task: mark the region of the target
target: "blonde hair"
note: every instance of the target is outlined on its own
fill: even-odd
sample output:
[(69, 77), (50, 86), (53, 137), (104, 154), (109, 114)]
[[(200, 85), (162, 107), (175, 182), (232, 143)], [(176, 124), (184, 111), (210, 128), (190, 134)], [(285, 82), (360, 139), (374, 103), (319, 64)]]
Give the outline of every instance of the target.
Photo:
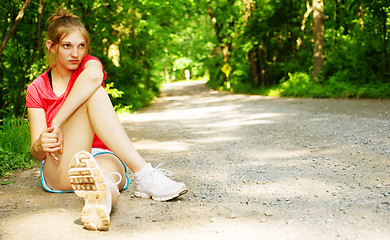
[[(55, 46), (61, 42), (69, 33), (75, 30), (79, 30), (84, 37), (86, 42), (87, 52), (88, 54), (90, 41), (90, 36), (87, 30), (84, 25), (80, 20), (78, 16), (74, 15), (71, 11), (64, 9), (60, 8), (48, 19), (49, 25), (47, 33), (49, 39), (52, 43), (51, 48)], [(50, 50), (48, 59), (50, 65), (55, 65), (55, 60), (51, 59), (50, 54)]]

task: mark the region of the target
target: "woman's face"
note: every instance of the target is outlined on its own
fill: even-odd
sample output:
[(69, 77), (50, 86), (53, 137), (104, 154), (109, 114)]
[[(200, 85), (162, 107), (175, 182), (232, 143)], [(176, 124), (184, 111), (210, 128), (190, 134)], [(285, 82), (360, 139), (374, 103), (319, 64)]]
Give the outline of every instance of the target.
[(81, 32), (77, 30), (70, 33), (65, 37), (62, 40), (57, 47), (56, 59), (57, 67), (59, 67), (72, 71), (77, 69), (83, 58), (87, 53), (87, 44), (85, 39)]

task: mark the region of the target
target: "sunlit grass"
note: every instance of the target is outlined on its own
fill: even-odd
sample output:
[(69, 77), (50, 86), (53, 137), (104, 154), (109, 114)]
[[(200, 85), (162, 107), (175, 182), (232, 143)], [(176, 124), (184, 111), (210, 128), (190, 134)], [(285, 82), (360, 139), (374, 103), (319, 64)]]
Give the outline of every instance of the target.
[(31, 155), (29, 151), (30, 145), (30, 138), (29, 125), (27, 120), (21, 119), (17, 119), (14, 118), (10, 119), (4, 119), (0, 126), (0, 177), (8, 176), (13, 170), (17, 169), (21, 169), (31, 167), (35, 162)]
[(308, 73), (296, 72), (298, 73), (290, 73), (288, 79), (282, 80), (280, 84), (274, 85), (269, 87), (257, 88), (253, 88), (248, 84), (231, 82), (233, 83), (229, 89), (225, 86), (216, 87), (216, 90), (240, 93), (259, 95), (274, 97), (292, 97), (315, 98), (390, 98), (390, 83), (376, 82), (367, 83), (363, 84), (344, 81), (336, 78), (332, 78), (320, 84), (315, 82)]

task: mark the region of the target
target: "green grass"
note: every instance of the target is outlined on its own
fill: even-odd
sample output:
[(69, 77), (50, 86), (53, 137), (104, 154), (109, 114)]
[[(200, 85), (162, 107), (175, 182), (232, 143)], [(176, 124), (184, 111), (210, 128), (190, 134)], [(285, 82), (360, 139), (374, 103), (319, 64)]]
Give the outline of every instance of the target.
[(314, 98), (378, 98), (376, 99), (385, 98), (390, 98), (390, 83), (375, 82), (362, 84), (360, 83), (354, 83), (351, 79), (346, 80), (337, 76), (333, 77), (321, 84), (315, 83), (309, 74), (300, 72), (289, 74), (289, 79), (283, 80), (280, 84), (267, 88), (253, 89), (249, 86), (240, 85), (240, 84), (233, 85), (231, 89), (226, 89), (226, 87), (217, 88), (217, 90), (223, 90), (232, 92), (254, 94), (259, 95), (279, 97), (291, 97)]
[(28, 121), (21, 119), (12, 118), (8, 119), (4, 119), (0, 124), (0, 177), (5, 177), (10, 175), (14, 170), (18, 169), (29, 168), (35, 164), (35, 161), (32, 157), (29, 150), (30, 148), (30, 138), (29, 125)]
[(328, 98), (390, 98), (390, 83), (380, 83), (382, 82), (361, 84), (353, 83), (353, 81), (341, 81), (341, 79), (336, 77), (331, 78), (322, 84), (316, 84), (307, 73), (295, 73), (293, 74), (289, 74), (289, 79), (281, 83), (277, 88), (281, 96), (294, 97)]

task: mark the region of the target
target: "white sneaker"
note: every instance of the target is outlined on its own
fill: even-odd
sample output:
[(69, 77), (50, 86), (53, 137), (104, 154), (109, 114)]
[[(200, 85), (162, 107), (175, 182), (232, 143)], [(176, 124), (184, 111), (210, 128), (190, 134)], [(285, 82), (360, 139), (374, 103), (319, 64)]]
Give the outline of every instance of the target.
[(185, 184), (176, 182), (167, 177), (172, 175), (168, 170), (158, 168), (161, 164), (154, 168), (149, 163), (144, 169), (139, 172), (134, 174), (135, 178), (135, 196), (141, 198), (151, 198), (156, 201), (166, 201), (171, 200), (180, 196), (188, 192), (188, 190)]
[[(85, 199), (85, 203), (81, 215), (81, 219), (86, 229), (106, 231), (109, 229), (112, 195), (109, 185), (114, 185), (119, 183), (113, 183), (103, 176), (103, 174), (96, 161), (89, 152), (81, 151), (74, 156), (71, 162), (71, 166), (69, 172), (69, 178), (76, 195)], [(111, 173), (116, 174), (121, 177), (120, 173)]]

